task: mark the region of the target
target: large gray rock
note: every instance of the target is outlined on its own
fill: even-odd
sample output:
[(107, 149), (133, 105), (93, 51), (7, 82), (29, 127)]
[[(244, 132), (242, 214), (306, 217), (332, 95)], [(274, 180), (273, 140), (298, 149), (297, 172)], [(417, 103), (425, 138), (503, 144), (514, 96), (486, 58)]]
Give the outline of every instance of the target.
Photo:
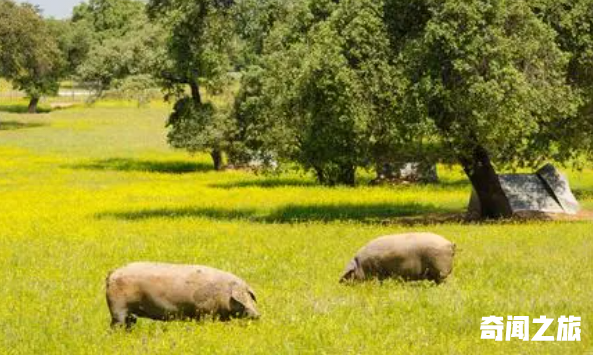
[(567, 177), (554, 168), (551, 164), (547, 164), (537, 172), (537, 175), (546, 182), (547, 186), (552, 189), (557, 202), (561, 206), (565, 213), (574, 214), (578, 213), (580, 209), (580, 205), (571, 191)]
[[(567, 178), (549, 163), (534, 174), (513, 174), (499, 175), (499, 179), (502, 188), (509, 202), (513, 214), (530, 213), (575, 214), (580, 210), (579, 204), (571, 191)], [(470, 215), (479, 216), (481, 211), (480, 202), (476, 193), (472, 190), (468, 211)]]

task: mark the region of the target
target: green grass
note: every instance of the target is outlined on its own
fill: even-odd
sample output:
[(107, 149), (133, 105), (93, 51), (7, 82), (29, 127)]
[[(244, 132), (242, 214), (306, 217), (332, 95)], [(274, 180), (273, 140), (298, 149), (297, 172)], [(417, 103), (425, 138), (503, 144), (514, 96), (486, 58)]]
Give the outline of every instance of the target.
[[(333, 188), (318, 187), (311, 177), (291, 174), (274, 177), (258, 176), (244, 172), (213, 172), (207, 155), (192, 156), (167, 148), (163, 125), (169, 109), (163, 104), (137, 110), (133, 104), (99, 103), (92, 108), (78, 107), (35, 116), (0, 112), (0, 296), (0, 350), (8, 354), (358, 354), (581, 354), (593, 352), (592, 338), (593, 296), (593, 222), (553, 222), (466, 224), (447, 221), (445, 217), (463, 212), (471, 190), (458, 168), (440, 170), (444, 183), (424, 186)], [(234, 321), (228, 323), (156, 322), (141, 319), (133, 332), (111, 332), (104, 292), (104, 279), (109, 270), (135, 260), (147, 260), (206, 264), (233, 272), (248, 281), (257, 293), (262, 317), (258, 322)], [(343, 268), (355, 251), (369, 240), (382, 234), (426, 230), (442, 234), (459, 245), (452, 277), (441, 287), (426, 283), (404, 284), (392, 282), (345, 286), (337, 282)], [(526, 315), (532, 317), (570, 315), (582, 316), (582, 341), (575, 343), (500, 342), (480, 340), (481, 316)], [(585, 208), (593, 211), (593, 171), (570, 172), (571, 181)], [(549, 335), (558, 329), (555, 321)], [(531, 336), (537, 330), (532, 323)]]

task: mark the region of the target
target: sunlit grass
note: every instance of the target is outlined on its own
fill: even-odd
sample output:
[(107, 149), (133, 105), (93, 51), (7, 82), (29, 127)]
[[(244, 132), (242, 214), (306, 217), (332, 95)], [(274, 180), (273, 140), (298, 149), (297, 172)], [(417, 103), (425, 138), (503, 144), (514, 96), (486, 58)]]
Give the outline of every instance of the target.
[[(317, 186), (310, 176), (294, 173), (269, 177), (234, 171), (214, 173), (207, 155), (193, 156), (167, 148), (164, 125), (169, 106), (160, 103), (138, 110), (134, 104), (100, 102), (90, 109), (84, 106), (38, 115), (25, 115), (0, 112), (0, 124), (11, 121), (13, 129), (0, 130), (0, 300), (0, 348), (7, 354), (180, 354), (184, 353), (285, 354), (491, 354), (581, 354), (591, 351), (593, 222), (552, 222), (471, 224), (449, 223), (425, 224), (440, 221), (439, 217), (463, 213), (471, 189), (458, 168), (439, 167), (443, 184), (391, 187), (328, 188)], [(111, 332), (104, 294), (104, 279), (108, 271), (135, 259), (206, 264), (234, 272), (249, 282), (257, 292), (262, 319), (256, 322), (236, 321), (228, 323), (163, 323), (141, 320), (132, 332)], [(425, 283), (406, 285), (394, 282), (347, 287), (337, 282), (344, 265), (361, 245), (381, 234), (427, 230), (444, 235), (459, 245), (454, 272), (449, 282), (437, 287)], [(530, 317), (572, 315), (583, 317), (581, 343), (492, 342), (479, 339), (481, 316), (526, 315)], [(584, 207), (593, 211), (593, 170), (568, 173)]]

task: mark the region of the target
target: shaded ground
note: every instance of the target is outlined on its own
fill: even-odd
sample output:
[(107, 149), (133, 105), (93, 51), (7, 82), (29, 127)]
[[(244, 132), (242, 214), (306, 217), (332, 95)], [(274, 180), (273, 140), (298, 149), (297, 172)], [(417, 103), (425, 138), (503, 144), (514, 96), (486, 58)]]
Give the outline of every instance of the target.
[[(419, 204), (346, 204), (324, 205), (289, 205), (274, 209), (267, 214), (255, 209), (230, 209), (197, 207), (189, 208), (165, 208), (125, 212), (107, 212), (96, 215), (100, 218), (113, 218), (134, 221), (156, 218), (181, 218), (202, 217), (221, 220), (248, 220), (253, 222), (270, 223), (294, 223), (347, 221), (367, 223), (414, 223), (421, 224), (442, 223), (455, 219), (462, 220), (459, 215), (433, 205)], [(406, 220), (402, 217), (411, 217)]]
[(246, 180), (229, 182), (221, 183), (216, 183), (209, 185), (210, 187), (223, 189), (246, 188), (265, 188), (269, 189), (296, 186), (304, 187), (305, 186), (319, 186), (315, 181), (306, 179), (302, 179), (291, 178), (293, 179), (270, 177), (270, 178), (253, 180)]
[[(28, 114), (28, 105), (26, 104), (4, 104), (0, 103), (0, 112), (17, 113), (24, 114)], [(52, 111), (52, 109), (43, 105), (38, 107), (37, 113), (39, 114), (44, 113), (48, 113)]]
[(213, 166), (209, 164), (184, 161), (167, 161), (145, 160), (126, 158), (109, 158), (86, 163), (66, 166), (75, 169), (98, 170), (121, 171), (135, 171), (144, 172), (163, 173), (180, 174), (198, 172), (204, 172), (213, 170)]
[(5, 121), (0, 119), (0, 131), (16, 130), (23, 129), (40, 127), (48, 125), (38, 122), (29, 122), (9, 121)]

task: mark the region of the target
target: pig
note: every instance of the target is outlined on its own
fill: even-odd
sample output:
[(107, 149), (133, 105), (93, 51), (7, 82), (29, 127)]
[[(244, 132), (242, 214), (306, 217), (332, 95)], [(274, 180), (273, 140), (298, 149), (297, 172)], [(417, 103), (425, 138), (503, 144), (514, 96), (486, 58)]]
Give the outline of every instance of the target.
[(408, 233), (380, 237), (373, 240), (359, 250), (355, 256), (347, 265), (339, 282), (356, 281), (361, 281), (375, 278), (381, 280), (388, 278), (400, 278), (404, 280), (431, 280), (440, 284), (451, 273), (456, 245), (441, 236), (431, 233)]
[(201, 319), (208, 316), (225, 321), (235, 318), (258, 319), (259, 315), (255, 305), (257, 296), (245, 281), (230, 273), (206, 266), (142, 262), (129, 264), (110, 273), (106, 280), (106, 297), (112, 321), (110, 326), (115, 327), (125, 324), (128, 329), (136, 322), (136, 316), (165, 321), (176, 319)]

